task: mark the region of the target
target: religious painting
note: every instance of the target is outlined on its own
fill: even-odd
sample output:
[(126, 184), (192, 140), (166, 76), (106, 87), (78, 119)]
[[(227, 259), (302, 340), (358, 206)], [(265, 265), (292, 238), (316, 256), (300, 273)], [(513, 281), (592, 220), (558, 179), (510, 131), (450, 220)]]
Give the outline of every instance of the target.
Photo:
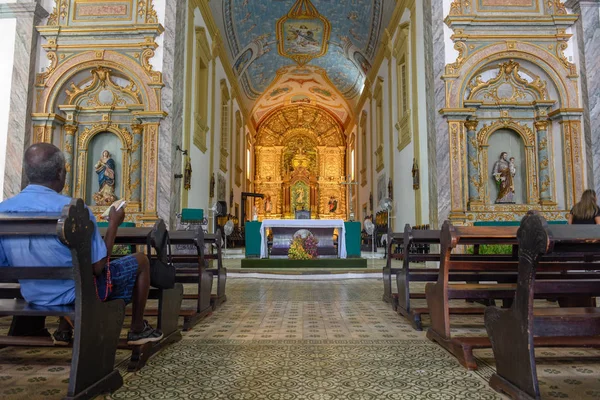
[(244, 70), (251, 60), (253, 55), (253, 51), (249, 48), (249, 49), (245, 50), (237, 59), (234, 64), (234, 70), (237, 75), (240, 75)]
[(320, 87), (310, 87), (309, 90), (312, 93), (317, 95), (328, 99), (334, 100), (337, 98), (336, 97), (330, 90), (324, 89)]
[(277, 32), (278, 50), (279, 54), (292, 59), (302, 66), (314, 58), (321, 57), (327, 53), (329, 37), (331, 28), (328, 20), (320, 14), (310, 0), (297, 0), (290, 10), (287, 15), (278, 20), (277, 25)]
[(290, 87), (280, 87), (271, 91), (268, 95), (271, 99), (273, 99), (282, 95), (292, 90), (291, 89)]
[(371, 67), (371, 65), (361, 52), (355, 52), (354, 55), (354, 59), (356, 63), (356, 64), (364, 74), (366, 76)]
[(311, 101), (309, 97), (305, 95), (301, 94), (299, 94), (294, 96), (290, 99), (291, 103), (310, 103)]
[(299, 210), (310, 210), (310, 189), (307, 183), (302, 181), (298, 181), (292, 186), (290, 191), (292, 208), (294, 211)]
[(377, 185), (377, 204), (379, 204), (384, 197), (385, 199), (387, 183), (386, 182), (386, 178), (385, 174), (383, 174), (378, 178)]

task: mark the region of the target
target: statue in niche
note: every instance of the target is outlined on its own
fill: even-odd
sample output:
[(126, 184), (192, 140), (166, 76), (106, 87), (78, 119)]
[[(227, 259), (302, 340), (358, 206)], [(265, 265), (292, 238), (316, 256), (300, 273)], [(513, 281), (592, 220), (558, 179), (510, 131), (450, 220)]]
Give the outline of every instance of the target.
[(498, 194), (495, 203), (498, 204), (514, 204), (514, 195), (515, 191), (514, 186), (514, 177), (516, 173), (515, 158), (511, 156), (510, 161), (507, 161), (508, 152), (502, 152), (498, 161), (495, 162), (492, 173), (495, 181), (498, 187)]
[(328, 203), (330, 213), (335, 213), (337, 209), (338, 205), (338, 201), (335, 197), (331, 196)]
[(264, 203), (265, 213), (269, 214), (270, 213), (272, 212), (272, 205), (271, 196), (269, 195), (268, 194), (265, 198)]
[(117, 200), (115, 193), (115, 184), (116, 174), (115, 169), (116, 165), (108, 150), (104, 150), (100, 159), (95, 165), (95, 170), (98, 175), (99, 191), (93, 194), (93, 198), (96, 204), (100, 206), (110, 205)]
[(296, 209), (304, 209), (305, 198), (305, 194), (302, 188), (297, 188), (296, 191)]

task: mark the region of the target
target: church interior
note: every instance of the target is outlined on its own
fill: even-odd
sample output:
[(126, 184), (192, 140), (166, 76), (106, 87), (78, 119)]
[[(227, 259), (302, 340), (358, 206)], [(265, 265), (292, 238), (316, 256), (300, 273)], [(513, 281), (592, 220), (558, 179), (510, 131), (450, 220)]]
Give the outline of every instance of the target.
[[(0, 343), (0, 398), (5, 399), (382, 399), (600, 399), (600, 266), (600, 229), (572, 224), (572, 215), (587, 189), (600, 190), (600, 72), (600, 0), (103, 0), (0, 0), (0, 202), (18, 194), (28, 185), (23, 158), (28, 146), (47, 142), (61, 149), (65, 163), (65, 196), (83, 200), (101, 227), (111, 205), (125, 208), (125, 219), (113, 250), (115, 257), (147, 249), (149, 259), (165, 257), (176, 267), (178, 295), (161, 288), (150, 290), (148, 319), (166, 332), (160, 346), (117, 347), (110, 377), (84, 390), (85, 369), (94, 368), (77, 337), (71, 349), (23, 339)], [(20, 298), (16, 274), (0, 278), (0, 337), (19, 337), (14, 300)], [(6, 224), (18, 222), (0, 214), (0, 236), (15, 234)], [(50, 333), (61, 314), (40, 312)], [(161, 244), (149, 241), (161, 226), (170, 239)]]

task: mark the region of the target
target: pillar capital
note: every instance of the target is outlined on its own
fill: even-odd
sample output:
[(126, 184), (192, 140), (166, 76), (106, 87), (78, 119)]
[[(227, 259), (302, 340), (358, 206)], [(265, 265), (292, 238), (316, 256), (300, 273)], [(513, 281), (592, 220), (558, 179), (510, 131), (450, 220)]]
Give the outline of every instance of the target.
[(479, 122), (478, 120), (468, 120), (463, 123), (468, 131), (472, 131), (476, 130), (477, 126)]

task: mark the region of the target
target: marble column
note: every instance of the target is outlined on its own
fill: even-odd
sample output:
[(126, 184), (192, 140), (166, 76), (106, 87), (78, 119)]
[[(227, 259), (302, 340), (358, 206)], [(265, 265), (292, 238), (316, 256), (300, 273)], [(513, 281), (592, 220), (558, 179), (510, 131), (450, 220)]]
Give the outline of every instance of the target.
[(63, 151), (65, 157), (66, 177), (65, 186), (63, 192), (66, 196), (73, 197), (73, 163), (74, 157), (75, 139), (75, 135), (77, 131), (77, 126), (68, 124), (64, 128)]
[[(187, 2), (183, 0), (170, 0), (165, 2), (164, 39), (162, 71), (165, 85), (162, 90), (161, 100), (163, 109), (169, 114), (160, 124), (158, 155), (160, 173), (158, 177), (157, 198), (157, 213), (169, 227), (173, 227), (176, 221), (175, 214), (180, 211), (181, 203), (181, 179), (174, 179), (174, 175), (182, 173), (182, 155), (175, 150), (177, 145), (182, 146), (183, 132), (185, 65), (186, 19)], [(192, 36), (186, 40), (193, 40)]]
[(587, 186), (600, 190), (600, 126), (598, 122), (600, 118), (600, 72), (598, 68), (600, 61), (600, 0), (569, 0), (564, 4), (580, 16), (575, 25), (579, 57), (579, 68), (582, 100), (583, 104), (583, 129), (586, 151)]
[(139, 124), (134, 124), (131, 126), (133, 134), (133, 140), (131, 152), (130, 175), (130, 203), (135, 204), (141, 202), (141, 190), (142, 192), (141, 177), (142, 151), (142, 141), (143, 125)]
[(552, 197), (553, 189), (550, 168), (547, 131), (548, 125), (548, 121), (538, 121), (534, 123), (537, 134), (538, 151), (539, 179), (539, 190), (540, 204), (545, 205), (553, 205)]
[(34, 99), (35, 68), (37, 53), (38, 34), (35, 27), (41, 23), (42, 19), (48, 16), (48, 12), (35, 0), (23, 0), (16, 3), (0, 4), (0, 22), (6, 18), (17, 18), (16, 29), (15, 48), (10, 99), (10, 105), (6, 157), (6, 165), (3, 192), (4, 198), (12, 197), (19, 192), (25, 183), (22, 160), (26, 147), (30, 144), (32, 127), (31, 115)]
[(469, 120), (464, 123), (467, 131), (467, 158), (469, 205), (481, 203), (480, 193), (479, 190), (481, 186), (479, 165), (478, 158), (477, 132), (476, 129), (479, 121), (475, 120)]
[(432, 227), (439, 227), (449, 217), (451, 205), (448, 171), (450, 170), (449, 143), (447, 132), (447, 123), (438, 111), (444, 108), (446, 99), (445, 94), (445, 84), (441, 78), (444, 72), (445, 64), (444, 23), (443, 2), (438, 0), (423, 0), (422, 4), (423, 12), (423, 42), (425, 58), (426, 90), (427, 142), (429, 170), (428, 180), (429, 192), (429, 220)]

